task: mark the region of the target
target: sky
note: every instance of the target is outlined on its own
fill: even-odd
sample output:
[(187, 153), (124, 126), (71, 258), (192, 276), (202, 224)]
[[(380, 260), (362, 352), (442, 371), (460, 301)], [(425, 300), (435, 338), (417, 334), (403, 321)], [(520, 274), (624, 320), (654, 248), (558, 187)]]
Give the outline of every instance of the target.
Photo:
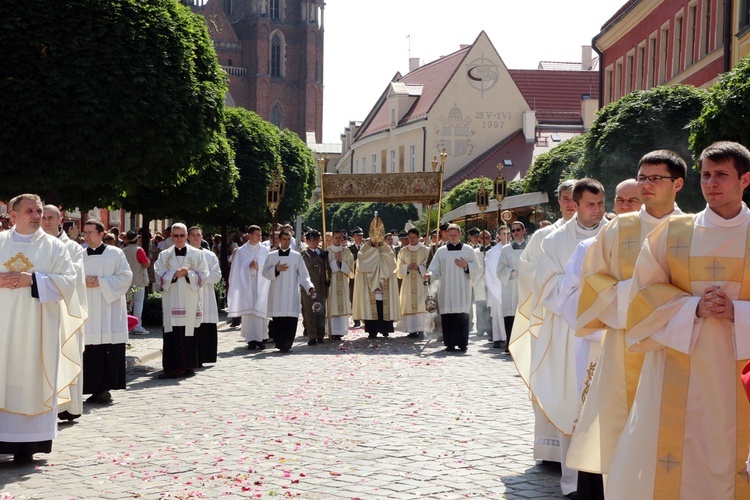
[(418, 57), (423, 64), (458, 50), (461, 44), (472, 44), (481, 31), (485, 31), (508, 69), (535, 69), (540, 61), (580, 62), (581, 46), (590, 44), (603, 25), (627, 0), (466, 0), (460, 1), (438, 0), (327, 0), (324, 14), (325, 42), (323, 143), (337, 143), (349, 121), (362, 121), (397, 72), (407, 74), (409, 57)]

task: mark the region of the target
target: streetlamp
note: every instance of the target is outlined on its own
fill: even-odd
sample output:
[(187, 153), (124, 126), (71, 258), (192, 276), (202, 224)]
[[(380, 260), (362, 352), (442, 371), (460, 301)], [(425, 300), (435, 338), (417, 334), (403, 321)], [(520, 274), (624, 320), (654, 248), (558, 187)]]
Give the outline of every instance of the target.
[[(438, 205), (437, 226), (440, 227), (441, 207), (442, 195), (443, 189), (444, 167), (448, 155), (445, 148), (443, 146), (440, 156), (440, 167), (438, 171), (438, 161), (437, 156), (434, 156), (431, 165), (434, 172), (440, 172), (439, 191)], [(431, 209), (431, 205), (428, 214), (427, 237), (429, 240), (430, 227)], [(438, 239), (440, 234), (438, 229)]]
[(321, 202), (322, 219), (323, 239), (323, 248), (324, 252), (327, 248), (326, 241), (326, 227), (325, 208), (326, 210), (325, 201), (323, 181), (323, 176), (324, 172), (326, 172), (329, 161), (329, 157), (320, 155), (317, 161), (319, 166), (320, 178)]
[(281, 166), (279, 165), (277, 169), (272, 172), (267, 189), (267, 204), (270, 211), (273, 219), (272, 232), (275, 228), (276, 224), (276, 216), (280, 202), (284, 196), (285, 192), (285, 182), (282, 176)]
[(486, 179), (483, 175), (480, 179), (480, 186), (477, 192), (476, 197), (476, 201), (477, 207), (482, 214), (485, 228), (483, 229), (487, 230), (487, 221), (485, 212), (489, 206), (489, 193), (485, 185), (485, 179)]
[(505, 166), (501, 163), (498, 163), (496, 167), (499, 173), (495, 179), (493, 188), (494, 192), (494, 196), (498, 203), (497, 210), (498, 208), (498, 228), (500, 225), (500, 216), (501, 204), (507, 194), (507, 182), (502, 174), (502, 168)]

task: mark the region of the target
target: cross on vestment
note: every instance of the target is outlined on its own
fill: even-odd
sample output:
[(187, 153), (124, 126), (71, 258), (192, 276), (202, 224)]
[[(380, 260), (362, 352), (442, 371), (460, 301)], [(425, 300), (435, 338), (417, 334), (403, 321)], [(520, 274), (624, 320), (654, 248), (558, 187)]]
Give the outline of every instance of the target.
[(627, 240), (623, 241), (622, 245), (626, 246), (628, 251), (632, 250), (633, 249), (633, 245), (640, 246), (640, 241), (629, 236)]
[(717, 279), (717, 276), (726, 268), (719, 263), (718, 263), (716, 259), (713, 259), (711, 265), (707, 266), (705, 269), (712, 275), (713, 279)]
[(674, 469), (678, 467), (681, 463), (669, 452), (666, 456), (658, 460), (662, 466), (666, 469), (667, 473), (671, 472)]
[(686, 250), (686, 252), (689, 248), (689, 245), (685, 244), (683, 244), (682, 239), (678, 239), (676, 243), (668, 249), (671, 251), (673, 251), (676, 256), (679, 257), (682, 250)]

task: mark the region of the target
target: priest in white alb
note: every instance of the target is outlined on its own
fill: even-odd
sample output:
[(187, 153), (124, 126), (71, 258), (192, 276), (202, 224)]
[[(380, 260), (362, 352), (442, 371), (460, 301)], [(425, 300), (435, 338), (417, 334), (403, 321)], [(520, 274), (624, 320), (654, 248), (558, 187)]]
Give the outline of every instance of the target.
[(327, 312), (330, 318), (330, 330), (332, 338), (340, 341), (348, 331), (350, 317), (352, 312), (349, 291), (349, 283), (354, 277), (354, 259), (351, 250), (343, 245), (343, 231), (332, 231), (331, 245), (327, 247), (331, 281), (328, 291)]
[(84, 239), (88, 245), (83, 257), (88, 311), (88, 318), (84, 327), (85, 350), (83, 356), (83, 393), (92, 395), (85, 401), (89, 403), (108, 404), (111, 400), (111, 390), (120, 390), (126, 388), (126, 360), (125, 353), (128, 334), (126, 294), (131, 284), (133, 274), (123, 251), (115, 246), (104, 244), (102, 240), (105, 233), (103, 224), (97, 220), (89, 220), (84, 224), (83, 231)]
[(576, 373), (575, 333), (567, 324), (560, 313), (558, 304), (560, 284), (564, 278), (567, 264), (578, 243), (597, 234), (603, 225), (604, 207), (604, 188), (598, 181), (588, 178), (577, 180), (573, 189), (573, 199), (577, 207), (576, 215), (564, 225), (554, 231), (542, 241), (540, 258), (535, 274), (535, 281), (540, 287), (536, 309), (544, 308), (542, 313), (535, 311), (531, 314), (537, 317), (542, 317), (531, 362), (530, 389), (544, 414), (557, 429), (560, 443), (562, 475), (560, 484), (563, 495), (571, 494), (577, 490), (577, 473), (565, 466), (565, 459), (579, 405), (579, 394)]
[(79, 355), (74, 336), (83, 323), (83, 315), (77, 299), (75, 269), (63, 242), (45, 233), (39, 226), (44, 210), (38, 195), (22, 194), (9, 201), (8, 206), (12, 228), (0, 234), (0, 454), (13, 454), (16, 464), (32, 462), (34, 453), (49, 453), (57, 431), (57, 414), (58, 394), (66, 393), (82, 368), (74, 363)]
[(687, 170), (684, 160), (672, 151), (660, 150), (645, 154), (638, 163), (637, 178), (618, 184), (614, 206), (618, 217), (607, 224), (592, 242), (582, 262), (580, 284), (582, 291), (576, 307), (576, 335), (583, 336), (603, 328), (605, 333), (599, 356), (576, 427), (568, 454), (569, 467), (579, 470), (579, 495), (589, 491), (597, 491), (596, 498), (603, 498), (603, 479), (595, 476), (608, 474), (615, 448), (626, 422), (640, 377), (644, 353), (628, 351), (625, 341), (625, 325), (633, 270), (642, 244), (648, 234), (671, 215), (681, 213), (675, 205), (675, 197), (683, 186)]
[(648, 235), (635, 265), (626, 328), (626, 342), (631, 350), (645, 352), (640, 381), (629, 417), (615, 451), (606, 485), (607, 499), (660, 499), (664, 498), (733, 499), (750, 498), (746, 461), (750, 437), (750, 411), (739, 376), (750, 355), (750, 265), (747, 250), (750, 246), (750, 211), (741, 199), (750, 181), (750, 150), (735, 142), (717, 142), (705, 149), (698, 159), (701, 177), (701, 189), (708, 206), (699, 214), (672, 216)]
[(499, 276), (499, 265), (503, 249), (503, 245), (499, 241), (500, 230), (498, 230), (498, 240), (494, 246), (488, 251), (486, 255), (484, 272), (485, 284), (487, 291), (487, 303), (491, 313), (493, 347), (500, 348), (507, 337), (506, 331), (503, 320), (503, 294), (504, 288)]
[(197, 367), (201, 368), (204, 363), (216, 363), (217, 359), (218, 342), (217, 325), (219, 320), (218, 307), (214, 285), (220, 282), (222, 277), (219, 261), (216, 255), (208, 248), (203, 248), (201, 244), (203, 240), (203, 233), (201, 227), (193, 226), (188, 231), (188, 238), (190, 246), (201, 250), (206, 261), (208, 272), (201, 289), (202, 321), (197, 332), (195, 345), (197, 352)]
[(407, 234), (409, 244), (400, 249), (397, 259), (397, 277), (402, 280), (399, 298), (403, 327), (410, 338), (417, 338), (424, 334), (429, 320), (429, 315), (425, 308), (426, 290), (423, 277), (427, 269), (427, 261), (430, 251), (419, 240), (419, 230), (415, 228), (410, 228)]
[[(85, 276), (83, 264), (83, 257), (85, 250), (80, 244), (70, 239), (62, 227), (63, 218), (58, 207), (54, 205), (44, 205), (41, 225), (43, 230), (48, 234), (57, 238), (64, 243), (74, 267), (76, 274), (76, 292), (84, 319), (86, 318), (86, 295)], [(81, 370), (69, 388), (69, 401), (58, 404), (58, 418), (62, 420), (73, 420), (81, 416), (83, 412), (83, 371)], [(72, 340), (76, 347), (77, 358), (71, 360), (74, 366), (81, 368), (83, 364), (84, 338), (82, 327), (76, 331)]]
[(461, 233), (460, 225), (450, 224), (447, 229), (448, 243), (438, 248), (428, 268), (425, 279), (439, 279), (437, 298), (441, 318), (444, 343), (448, 352), (459, 351), (466, 352), (468, 347), (469, 327), (469, 311), (472, 305), (472, 286), (480, 279), (482, 272), (481, 266), (473, 249), (460, 241)]
[(197, 365), (197, 352), (195, 346), (195, 333), (202, 321), (202, 288), (209, 273), (208, 266), (203, 252), (187, 244), (187, 227), (181, 223), (174, 223), (171, 228), (171, 236), (175, 244), (160, 253), (154, 267), (156, 276), (162, 289), (163, 344), (162, 355), (163, 372), (158, 377), (164, 379), (192, 376)]
[(248, 228), (247, 242), (240, 247), (234, 252), (232, 264), (230, 271), (227, 297), (228, 307), (228, 318), (241, 317), (241, 334), (248, 345), (248, 349), (264, 349), (264, 341), (268, 339), (268, 328), (269, 318), (267, 314), (268, 293), (270, 282), (261, 272), (270, 249), (261, 243), (262, 235), (261, 228), (255, 224)]
[(301, 310), (301, 302), (300, 287), (309, 295), (313, 295), (315, 290), (309, 276), (308, 270), (300, 253), (291, 249), (291, 234), (287, 229), (282, 229), (279, 234), (279, 249), (269, 253), (262, 271), (263, 276), (271, 282), (268, 297), (268, 314), (271, 318), (269, 328), (276, 347), (283, 353), (288, 352), (292, 347)]

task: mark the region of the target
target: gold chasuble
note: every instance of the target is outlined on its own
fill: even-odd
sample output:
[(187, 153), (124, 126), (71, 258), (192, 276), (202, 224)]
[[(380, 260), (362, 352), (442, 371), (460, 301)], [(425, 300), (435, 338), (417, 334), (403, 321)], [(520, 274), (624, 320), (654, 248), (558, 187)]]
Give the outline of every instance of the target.
[(601, 329), (605, 330), (601, 352), (579, 415), (568, 454), (568, 465), (572, 468), (592, 473), (607, 474), (618, 441), (626, 422), (634, 399), (645, 353), (628, 351), (625, 339), (625, 325), (629, 291), (635, 264), (643, 241), (651, 231), (667, 218), (657, 219), (649, 215), (644, 207), (640, 211), (621, 215), (609, 222), (601, 231), (589, 248), (585, 258), (581, 274), (581, 292), (578, 304), (577, 336), (582, 336)]
[[(632, 410), (616, 450), (608, 476), (606, 495), (608, 499), (750, 499), (750, 485), (745, 462), (750, 442), (750, 411), (738, 375), (750, 355), (750, 213), (745, 205), (735, 219), (724, 220), (708, 208), (695, 216), (674, 216), (651, 233), (644, 244), (634, 272), (631, 303), (628, 311), (626, 340), (631, 350), (646, 351), (640, 380)], [(734, 320), (711, 317), (696, 318), (696, 308), (705, 289), (717, 285), (734, 301)]]

